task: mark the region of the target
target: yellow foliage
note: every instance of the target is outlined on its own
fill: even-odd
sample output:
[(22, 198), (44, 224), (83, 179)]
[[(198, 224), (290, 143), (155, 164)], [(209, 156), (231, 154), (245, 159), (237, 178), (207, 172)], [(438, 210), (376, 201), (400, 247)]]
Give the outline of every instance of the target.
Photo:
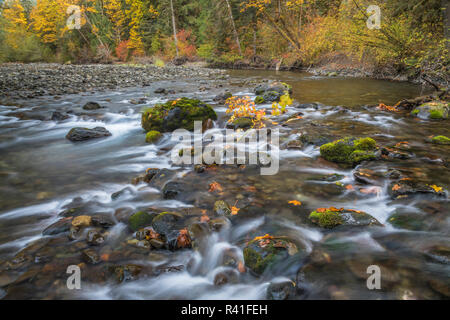
[(253, 101), (248, 96), (242, 97), (233, 96), (228, 98), (225, 103), (228, 107), (225, 113), (234, 113), (229, 120), (230, 123), (234, 121), (235, 119), (243, 117), (247, 117), (251, 118), (253, 123), (253, 127), (260, 128), (265, 126), (263, 122), (266, 118), (265, 109), (257, 110), (255, 105)]

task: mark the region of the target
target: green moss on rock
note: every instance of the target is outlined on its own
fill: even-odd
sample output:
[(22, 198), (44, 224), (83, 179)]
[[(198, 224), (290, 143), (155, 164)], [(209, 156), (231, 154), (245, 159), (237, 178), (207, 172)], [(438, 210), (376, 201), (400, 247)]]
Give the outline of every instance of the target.
[(422, 119), (439, 120), (448, 119), (448, 116), (450, 108), (450, 104), (446, 102), (440, 101), (431, 101), (433, 102), (428, 102), (421, 105), (414, 109), (411, 114), (418, 117)]
[(254, 101), (255, 104), (263, 104), (265, 101), (263, 97), (261, 96), (257, 96)]
[(160, 139), (162, 135), (159, 131), (152, 130), (148, 132), (147, 131), (146, 138), (146, 142), (149, 143), (153, 143)]
[(141, 125), (146, 132), (150, 131), (169, 132), (177, 129), (182, 128), (192, 131), (194, 128), (194, 121), (207, 121), (208, 119), (217, 120), (217, 115), (211, 106), (206, 104), (199, 100), (186, 98), (180, 98), (180, 99), (169, 101), (163, 104), (158, 104), (151, 108), (144, 110), (141, 120)]
[(376, 143), (372, 138), (366, 138), (356, 139), (348, 137), (343, 139), (337, 140), (330, 143), (325, 144), (320, 147), (321, 156), (329, 161), (341, 163), (346, 163), (355, 165), (365, 160), (371, 160), (375, 159), (375, 155)]
[(309, 218), (313, 223), (317, 224), (321, 227), (326, 228), (330, 228), (330, 229), (342, 224), (343, 223), (343, 219), (342, 218), (339, 214), (339, 212), (332, 211), (330, 210), (325, 210), (327, 211), (323, 212), (314, 211), (310, 213)]
[(450, 138), (447, 137), (442, 135), (438, 135), (440, 136), (435, 136), (431, 139), (432, 143), (436, 144), (445, 145), (450, 145)]
[(276, 238), (272, 239), (262, 240), (263, 241), (268, 241), (262, 246), (260, 243), (261, 240), (253, 240), (249, 242), (243, 251), (244, 261), (246, 266), (255, 273), (259, 275), (263, 273), (267, 269), (271, 267), (275, 264), (284, 260), (289, 256), (289, 247), (295, 247), (295, 252), (291, 254), (293, 254), (297, 252), (296, 246), (292, 243), (283, 239)]
[(381, 223), (376, 219), (370, 215), (364, 212), (355, 210), (343, 209), (344, 208), (338, 209), (331, 207), (327, 209), (323, 208), (320, 210), (318, 209), (310, 213), (309, 218), (313, 223), (318, 225), (323, 228), (333, 229), (334, 228), (341, 225), (348, 226), (367, 226), (374, 225), (381, 226)]
[(130, 217), (128, 221), (129, 226), (133, 231), (137, 231), (139, 229), (149, 225), (152, 223), (153, 217), (148, 213), (143, 211), (139, 211), (131, 216)]

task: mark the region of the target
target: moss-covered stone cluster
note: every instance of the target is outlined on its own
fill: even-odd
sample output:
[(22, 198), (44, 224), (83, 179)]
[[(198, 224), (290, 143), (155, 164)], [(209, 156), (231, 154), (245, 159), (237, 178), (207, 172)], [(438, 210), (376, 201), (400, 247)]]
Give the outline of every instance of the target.
[(353, 210), (341, 208), (342, 209), (331, 208), (320, 208), (315, 210), (310, 213), (309, 218), (311, 222), (318, 225), (323, 228), (332, 229), (341, 225), (348, 226), (365, 226), (376, 225), (381, 226), (381, 223), (376, 219), (370, 215), (362, 211)]
[(163, 104), (158, 104), (151, 108), (144, 110), (141, 120), (141, 125), (146, 132), (153, 131), (166, 132), (170, 132), (177, 129), (182, 128), (192, 131), (194, 128), (194, 121), (200, 121), (204, 122), (209, 119), (216, 120), (217, 116), (212, 107), (197, 99), (181, 98), (180, 99), (169, 101)]
[(428, 102), (421, 105), (414, 109), (411, 113), (414, 116), (416, 116), (422, 119), (433, 120), (441, 120), (448, 119), (449, 112), (450, 108), (450, 104), (446, 102), (440, 101), (431, 101), (433, 102)]
[(161, 138), (162, 134), (158, 131), (154, 130), (150, 130), (152, 131), (147, 132), (146, 137), (146, 142), (149, 143), (153, 143), (157, 141)]
[(431, 142), (435, 144), (446, 145), (450, 145), (450, 138), (447, 137), (442, 135), (438, 135), (431, 138)]
[(355, 139), (350, 137), (346, 137), (346, 138), (334, 141), (330, 143), (325, 144), (320, 147), (320, 152), (322, 157), (329, 161), (341, 163), (345, 163), (355, 165), (365, 160), (372, 160), (376, 158), (374, 151), (376, 150), (376, 141), (371, 138), (367, 138)]
[[(286, 259), (289, 255), (287, 248), (291, 245), (289, 241), (283, 239), (273, 238), (274, 239), (258, 240), (253, 240), (249, 242), (243, 251), (245, 265), (255, 273), (259, 275), (263, 273), (267, 269), (271, 267), (276, 263)], [(260, 241), (265, 241), (266, 243), (262, 246)]]

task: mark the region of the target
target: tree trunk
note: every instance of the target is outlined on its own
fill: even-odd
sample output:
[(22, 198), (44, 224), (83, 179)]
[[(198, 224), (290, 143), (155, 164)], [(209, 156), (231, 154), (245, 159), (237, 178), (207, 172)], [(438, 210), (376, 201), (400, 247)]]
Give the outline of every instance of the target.
[(177, 32), (175, 20), (174, 8), (173, 4), (173, 0), (170, 0), (171, 11), (172, 19), (173, 30), (174, 40), (176, 51), (176, 56), (178, 59), (179, 55), (178, 47)]
[(235, 37), (235, 38), (239, 53), (240, 56), (242, 56), (242, 54), (239, 37), (238, 35), (234, 21), (233, 14), (232, 16), (232, 11), (231, 7), (229, 3), (229, 0), (225, 0), (226, 3), (228, 8), (229, 14), (230, 19), (232, 24), (233, 30)]

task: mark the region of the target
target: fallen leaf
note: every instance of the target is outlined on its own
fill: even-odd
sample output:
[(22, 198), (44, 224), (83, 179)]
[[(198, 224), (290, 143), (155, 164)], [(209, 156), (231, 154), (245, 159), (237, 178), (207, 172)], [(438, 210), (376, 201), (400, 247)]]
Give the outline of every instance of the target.
[(109, 254), (105, 253), (101, 255), (100, 259), (103, 261), (108, 261), (110, 256)]
[(327, 209), (325, 208), (319, 208), (315, 210), (319, 213), (323, 213), (327, 211)]
[(395, 184), (392, 188), (393, 191), (396, 191), (400, 189), (401, 187), (397, 184)]
[(438, 186), (434, 184), (435, 185), (428, 185), (437, 193), (442, 192), (443, 190), (443, 188)]
[(274, 237), (268, 234), (266, 234), (263, 236), (256, 237), (252, 240), (256, 241), (266, 239), (274, 239)]
[(239, 261), (238, 266), (238, 271), (241, 273), (245, 273), (246, 271), (246, 269), (243, 262), (241, 261)]
[(253, 186), (245, 186), (244, 189), (245, 191), (254, 193), (255, 192), (257, 191), (255, 187)]
[(191, 245), (191, 240), (188, 233), (187, 228), (180, 230), (177, 239), (177, 247), (179, 248), (183, 248), (190, 247)]
[(294, 200), (292, 200), (287, 203), (292, 204), (295, 206), (300, 206), (302, 203), (300, 201)]
[(355, 188), (351, 185), (348, 185), (344, 187), (348, 190), (352, 190)]
[(221, 185), (217, 182), (212, 182), (209, 186), (209, 190), (207, 191), (212, 192), (213, 192), (217, 190), (217, 191), (222, 192), (223, 190)]

